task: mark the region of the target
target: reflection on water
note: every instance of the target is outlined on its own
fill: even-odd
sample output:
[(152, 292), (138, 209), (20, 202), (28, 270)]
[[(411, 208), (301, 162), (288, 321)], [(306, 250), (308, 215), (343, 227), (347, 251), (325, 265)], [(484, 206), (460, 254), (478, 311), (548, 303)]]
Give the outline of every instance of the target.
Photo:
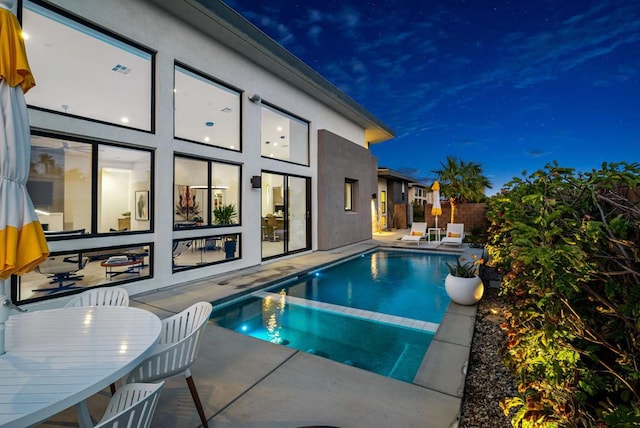
[(280, 334), (282, 329), (282, 322), (281, 320), (286, 308), (286, 292), (283, 288), (280, 292), (280, 296), (277, 303), (273, 301), (272, 295), (262, 299), (262, 316), (263, 324), (267, 330), (268, 336), (271, 343), (282, 344), (283, 340)]

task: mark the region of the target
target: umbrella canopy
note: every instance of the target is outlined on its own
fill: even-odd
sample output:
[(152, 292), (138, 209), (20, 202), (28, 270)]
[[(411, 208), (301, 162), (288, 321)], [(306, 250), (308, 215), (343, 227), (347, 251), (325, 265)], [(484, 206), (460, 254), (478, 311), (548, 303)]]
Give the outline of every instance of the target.
[(435, 181), (431, 187), (432, 191), (432, 204), (433, 202), (431, 213), (435, 218), (435, 223), (436, 229), (438, 226), (438, 216), (442, 215), (442, 210), (440, 202), (440, 186), (438, 181)]
[(14, 14), (8, 9), (13, 6), (13, 0), (0, 0), (0, 7), (0, 355), (5, 353), (5, 323), (8, 318), (11, 304), (10, 293), (7, 279), (13, 274), (22, 274), (31, 270), (48, 256), (48, 248), (42, 228), (35, 213), (33, 205), (26, 189), (28, 179), (31, 151), (29, 122), (24, 94), (36, 84), (28, 64), (21, 28)]
[[(48, 256), (48, 249), (45, 237), (26, 188), (29, 172), (31, 147), (30, 142), (30, 133), (27, 110), (24, 94), (36, 84), (29, 68), (20, 26), (14, 14), (4, 7), (0, 7), (0, 169), (0, 278), (6, 279), (12, 274), (22, 274), (31, 270)], [(0, 6), (3, 6), (9, 2), (1, 1)]]

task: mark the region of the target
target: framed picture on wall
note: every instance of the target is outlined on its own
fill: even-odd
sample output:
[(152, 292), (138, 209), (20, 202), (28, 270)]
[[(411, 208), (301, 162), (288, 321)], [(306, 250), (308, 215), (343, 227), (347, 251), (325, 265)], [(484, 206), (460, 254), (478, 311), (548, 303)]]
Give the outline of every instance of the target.
[(149, 190), (144, 190), (142, 191), (135, 191), (135, 219), (142, 221), (149, 221)]

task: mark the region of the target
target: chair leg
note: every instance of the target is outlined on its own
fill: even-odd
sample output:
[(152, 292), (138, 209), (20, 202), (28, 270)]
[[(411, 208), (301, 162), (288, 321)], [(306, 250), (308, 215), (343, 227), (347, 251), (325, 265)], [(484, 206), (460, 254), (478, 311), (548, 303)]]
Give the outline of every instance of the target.
[(115, 383), (111, 383), (113, 384), (110, 384), (110, 390), (112, 397), (115, 394), (116, 390)]
[(200, 418), (203, 426), (203, 428), (208, 428), (208, 423), (204, 413), (202, 405), (194, 382), (192, 376), (188, 376), (186, 379), (189, 388)]

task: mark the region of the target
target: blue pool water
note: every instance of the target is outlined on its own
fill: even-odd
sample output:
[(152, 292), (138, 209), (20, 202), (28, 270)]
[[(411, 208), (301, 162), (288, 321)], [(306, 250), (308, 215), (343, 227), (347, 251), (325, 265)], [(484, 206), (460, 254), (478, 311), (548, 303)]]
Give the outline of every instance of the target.
[(444, 279), (448, 272), (445, 262), (454, 263), (457, 256), (419, 252), (391, 251), (380, 251), (364, 254), (289, 282), (257, 292), (237, 303), (214, 309), (212, 317), (218, 325), (265, 340), (309, 352), (386, 376), (405, 381), (412, 381), (449, 303), (444, 287)]

